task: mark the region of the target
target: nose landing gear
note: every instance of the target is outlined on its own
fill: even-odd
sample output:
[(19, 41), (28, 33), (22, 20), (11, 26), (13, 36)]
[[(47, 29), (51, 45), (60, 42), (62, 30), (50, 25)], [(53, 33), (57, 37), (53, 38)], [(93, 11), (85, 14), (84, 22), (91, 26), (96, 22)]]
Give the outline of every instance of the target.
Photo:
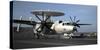
[(67, 39), (72, 39), (73, 34), (71, 32), (70, 34), (64, 33), (64, 38)]

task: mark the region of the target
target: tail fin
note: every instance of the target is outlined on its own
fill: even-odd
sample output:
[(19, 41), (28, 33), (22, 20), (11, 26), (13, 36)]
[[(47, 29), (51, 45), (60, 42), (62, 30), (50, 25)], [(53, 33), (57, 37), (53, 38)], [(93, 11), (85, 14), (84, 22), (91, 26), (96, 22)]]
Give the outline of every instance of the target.
[[(16, 32), (17, 31), (18, 33), (21, 25), (22, 24), (18, 24)], [(20, 20), (22, 20), (22, 16), (20, 16)]]

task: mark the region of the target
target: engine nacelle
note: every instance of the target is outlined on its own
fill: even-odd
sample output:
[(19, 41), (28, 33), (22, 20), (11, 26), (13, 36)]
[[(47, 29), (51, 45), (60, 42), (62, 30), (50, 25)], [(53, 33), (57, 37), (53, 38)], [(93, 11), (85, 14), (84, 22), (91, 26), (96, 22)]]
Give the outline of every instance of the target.
[(73, 31), (74, 26), (70, 25), (64, 25), (61, 23), (59, 24), (54, 26), (54, 30), (58, 33), (69, 33)]

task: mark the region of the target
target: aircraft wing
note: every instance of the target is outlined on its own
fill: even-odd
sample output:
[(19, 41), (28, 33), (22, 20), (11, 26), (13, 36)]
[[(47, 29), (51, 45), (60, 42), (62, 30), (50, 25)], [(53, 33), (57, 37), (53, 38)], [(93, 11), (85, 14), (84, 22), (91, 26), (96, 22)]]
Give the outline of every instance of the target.
[(77, 24), (80, 25), (92, 25), (90, 24)]
[[(13, 23), (18, 23), (23, 24), (32, 25), (41, 24), (41, 22), (30, 21), (26, 20), (21, 20), (13, 19)], [(46, 26), (47, 24), (48, 26), (53, 24), (53, 22), (46, 22)]]
[(13, 22), (16, 23), (24, 24), (31, 25), (36, 25), (38, 23), (34, 21), (22, 20), (13, 19)]

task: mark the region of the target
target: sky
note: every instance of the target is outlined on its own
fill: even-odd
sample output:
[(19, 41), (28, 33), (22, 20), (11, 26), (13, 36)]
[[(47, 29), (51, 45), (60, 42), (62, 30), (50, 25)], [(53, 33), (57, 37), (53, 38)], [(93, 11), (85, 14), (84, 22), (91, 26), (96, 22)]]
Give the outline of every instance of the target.
[[(14, 1), (13, 4), (13, 18), (15, 19), (19, 19), (21, 15), (22, 17), (23, 15), (23, 19), (26, 20), (30, 19), (29, 18), (29, 17), (33, 17), (34, 22), (35, 21), (39, 21), (38, 20), (35, 16), (34, 18), (34, 15), (29, 12), (32, 12), (34, 10), (49, 10), (47, 9), (52, 10), (62, 12), (66, 15), (58, 17), (51, 17), (51, 18), (54, 22), (57, 21), (61, 20), (64, 21), (70, 21), (70, 20), (69, 16), (73, 16), (71, 17), (76, 16), (78, 17), (75, 17), (81, 21), (79, 23), (87, 24), (91, 24), (93, 25), (88, 25), (82, 26), (79, 28), (78, 29), (79, 32), (97, 32), (97, 6), (87, 5), (83, 5), (69, 4), (65, 4), (51, 3), (44, 3), (34, 2), (30, 2), (26, 1), (28, 2), (20, 1)], [(27, 25), (22, 25), (25, 26)]]

